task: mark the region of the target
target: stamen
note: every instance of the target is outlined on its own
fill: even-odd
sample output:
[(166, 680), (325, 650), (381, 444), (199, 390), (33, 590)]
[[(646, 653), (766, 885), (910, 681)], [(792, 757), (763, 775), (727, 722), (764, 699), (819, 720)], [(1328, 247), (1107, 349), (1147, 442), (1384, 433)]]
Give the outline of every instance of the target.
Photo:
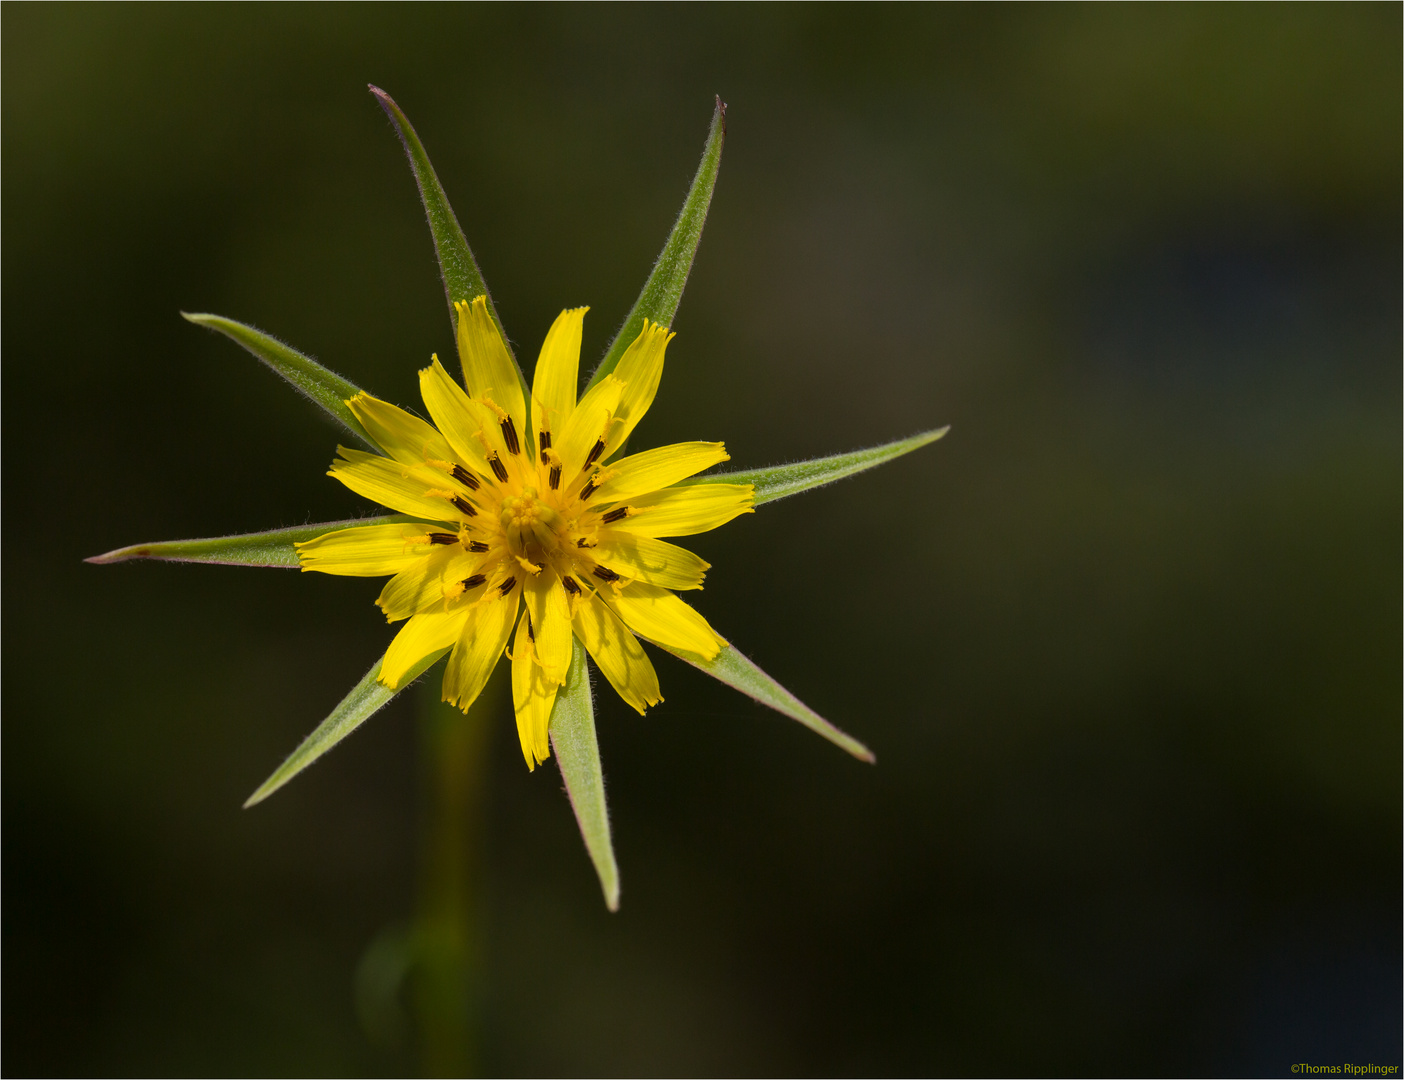
[(590, 479), (582, 489), (578, 497), (582, 501), (586, 500), (595, 491), (598, 486), (596, 482), (598, 475)]
[(573, 578), (567, 575), (562, 577), (562, 583), (567, 592), (573, 596), (579, 595), (581, 591), (579, 585), (575, 582)]
[(430, 533), (427, 538), (431, 545), (447, 545), (457, 543), (459, 538), (457, 534), (441, 533)]
[(583, 537), (577, 540), (577, 548), (589, 548), (595, 546), (597, 546), (587, 538)]
[(609, 524), (623, 519), (630, 515), (630, 507), (624, 506), (611, 511), (602, 517), (602, 523)]
[(585, 462), (584, 468), (587, 468), (597, 461), (605, 449), (605, 444), (603, 439), (598, 439), (589, 453)]
[(559, 489), (562, 472), (561, 466), (557, 465), (553, 465), (550, 469), (548, 479), (549, 487), (553, 490)]
[(489, 549), (489, 545), (481, 541), (473, 540), (468, 543), (467, 548), (469, 552), (478, 553), (487, 552)]
[(465, 591), (478, 587), (486, 582), (486, 577), (482, 574), (475, 574), (464, 580), (461, 583)]
[(469, 472), (462, 466), (456, 463), (451, 466), (451, 473), (456, 480), (471, 490), (478, 490), (480, 486), (480, 482), (476, 476)]
[(501, 482), (506, 482), (508, 478), (507, 470), (494, 450), (488, 454), (488, 460), (489, 464), (498, 480)]
[(516, 578), (513, 576), (507, 578), (498, 588), (501, 596), (506, 597), (516, 585)]
[(544, 565), (539, 565), (520, 555), (514, 555), (515, 559), (522, 568), (534, 576), (539, 576), (544, 569)]
[(602, 580), (611, 583), (620, 580), (620, 575), (609, 569), (603, 566), (596, 566), (593, 571), (594, 575), (598, 577)]
[(501, 423), (503, 438), (509, 452), (516, 455), (521, 453), (521, 447), (513, 419), (508, 415)]
[(448, 500), (463, 514), (467, 517), (473, 517), (477, 515), (477, 510), (465, 499), (460, 496), (455, 495)]
[(539, 433), (540, 459), (542, 464), (548, 464), (548, 456), (546, 452), (551, 446), (551, 435), (549, 431), (543, 431)]

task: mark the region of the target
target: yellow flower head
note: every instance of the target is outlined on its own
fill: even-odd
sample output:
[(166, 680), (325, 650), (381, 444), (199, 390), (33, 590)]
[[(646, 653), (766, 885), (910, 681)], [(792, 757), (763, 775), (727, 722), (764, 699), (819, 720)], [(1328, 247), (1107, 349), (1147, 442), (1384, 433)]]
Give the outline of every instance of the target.
[(457, 303), (457, 338), (466, 389), (453, 380), (436, 358), (420, 374), (421, 394), (435, 426), (363, 392), (345, 402), (387, 457), (342, 448), (329, 473), (355, 492), (418, 520), (345, 529), (296, 545), (302, 569), (356, 576), (393, 575), (377, 601), (389, 622), (407, 620), (385, 655), (379, 681), (398, 690), (425, 659), (449, 649), (442, 698), (467, 711), (505, 651), (511, 659), (513, 696), (522, 751), (530, 769), (550, 756), (548, 726), (557, 689), (564, 683), (577, 637), (620, 696), (640, 713), (661, 701), (656, 673), (636, 636), (711, 660), (725, 644), (703, 617), (671, 591), (701, 588), (708, 563), (663, 539), (708, 531), (753, 508), (751, 484), (673, 485), (729, 458), (720, 442), (681, 443), (617, 457), (656, 395), (671, 331), (648, 321), (615, 369), (576, 401), (584, 308), (562, 311), (541, 348), (528, 410), (516, 369), (483, 298)]

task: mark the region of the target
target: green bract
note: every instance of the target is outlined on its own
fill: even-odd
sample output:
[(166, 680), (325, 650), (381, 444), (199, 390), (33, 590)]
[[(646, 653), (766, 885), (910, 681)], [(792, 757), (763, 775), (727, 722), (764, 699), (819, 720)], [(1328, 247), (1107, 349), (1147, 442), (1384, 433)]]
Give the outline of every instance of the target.
[[(612, 846), (585, 650), (576, 638), (568, 673), (550, 712), (549, 739), (609, 909), (618, 908), (619, 876)], [(677, 220), (635, 304), (589, 381), (591, 387), (615, 370), (623, 354), (648, 323), (670, 326), (681, 298), (705, 222), (725, 137), (725, 107), (718, 99), (702, 159)], [(419, 138), (395, 102), (379, 88), (370, 87), (392, 121), (406, 150), (433, 236), (451, 318), (457, 330), (455, 302), (483, 300), (494, 325), (502, 330), (481, 273)], [(87, 560), (96, 564), (148, 559), (291, 568), (300, 565), (296, 545), (343, 529), (411, 521), (402, 515), (386, 515), (226, 537), (158, 542), (125, 547)], [(362, 393), (359, 387), (266, 334), (238, 322), (209, 314), (186, 314), (188, 320), (226, 334), (274, 370), (378, 455), (381, 451), (346, 402)], [(755, 506), (815, 488), (882, 464), (942, 437), (948, 429), (942, 428), (872, 448), (799, 463), (693, 477), (682, 484), (753, 485)], [(872, 752), (813, 711), (728, 643), (712, 658), (660, 645), (709, 675), (797, 721), (862, 761), (875, 761)], [(267, 798), (358, 727), (398, 693), (378, 681), (382, 663), (379, 659), (341, 702), (247, 801), (250, 806)], [(447, 649), (424, 658), (411, 672), (415, 678), (445, 655)], [(531, 390), (512, 356), (524, 394), (530, 401)]]

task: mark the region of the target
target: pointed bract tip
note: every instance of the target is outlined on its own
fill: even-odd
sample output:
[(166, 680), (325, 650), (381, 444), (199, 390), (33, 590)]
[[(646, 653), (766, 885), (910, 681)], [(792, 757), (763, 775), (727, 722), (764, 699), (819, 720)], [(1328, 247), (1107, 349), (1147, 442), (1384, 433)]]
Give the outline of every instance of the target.
[(837, 745), (855, 759), (876, 766), (876, 755), (866, 745), (838, 730), (833, 729), (842, 739), (830, 739)]
[(904, 441), (907, 445), (895, 456), (901, 457), (914, 450), (931, 444), (943, 438), (951, 429), (949, 424), (945, 426), (915, 435)]
[(368, 88), (386, 113), (398, 129), (402, 115), (398, 105), (388, 93), (373, 84), (368, 84)]
[(264, 801), (272, 791), (267, 789), (265, 785), (254, 792), (242, 805), (241, 809), (248, 809)]
[(150, 553), (148, 548), (141, 545), (122, 548), (82, 559), (87, 564), (104, 565), (141, 558), (149, 557)]

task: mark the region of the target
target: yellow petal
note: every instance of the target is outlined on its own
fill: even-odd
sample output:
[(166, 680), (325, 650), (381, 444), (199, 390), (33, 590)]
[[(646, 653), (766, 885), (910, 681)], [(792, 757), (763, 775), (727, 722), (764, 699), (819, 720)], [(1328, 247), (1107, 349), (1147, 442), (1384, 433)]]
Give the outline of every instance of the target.
[(458, 314), (457, 341), (467, 389), (473, 398), (490, 398), (511, 416), (522, 438), (527, 435), (527, 419), (523, 394), (516, 367), (499, 332), (488, 311), (485, 297), (480, 296), (471, 303), (460, 301), (454, 304)]
[(532, 770), (550, 756), (549, 721), (558, 685), (545, 677), (544, 671), (536, 661), (534, 649), (529, 636), (528, 620), (524, 618), (519, 621), (512, 652), (512, 682), (514, 706), (520, 743), (528, 768)]
[(600, 563), (623, 577), (642, 581), (668, 589), (700, 589), (706, 572), (710, 565), (690, 551), (662, 540), (603, 529), (599, 531), (597, 546), (589, 552)]
[(672, 488), (628, 500), (629, 514), (609, 527), (639, 536), (670, 537), (690, 535), (714, 529), (743, 513), (753, 512), (753, 486), (749, 485), (705, 483)]
[(602, 471), (606, 479), (598, 485), (590, 500), (592, 504), (619, 502), (665, 488), (730, 458), (721, 442), (686, 442), (660, 447), (628, 456), (612, 463)]
[(471, 611), (446, 666), (443, 684), (443, 699), (466, 711), (481, 691), (506, 646), (519, 606), (520, 590), (514, 588), (506, 598), (491, 592), (491, 598), (476, 604), (465, 604)]
[(469, 605), (464, 605), (448, 613), (427, 613), (414, 616), (399, 631), (385, 655), (379, 677), (380, 682), (392, 689), (399, 689), (408, 672), (425, 657), (449, 647), (459, 638), (469, 612)]
[(428, 556), (399, 571), (385, 586), (376, 602), (391, 623), (426, 611), (445, 610), (448, 601), (456, 599), (465, 592), (459, 585), (478, 572), (487, 555), (466, 552), (461, 546), (439, 547)]
[(348, 576), (380, 576), (397, 573), (430, 553), (433, 547), (428, 538), (432, 535), (454, 535), (439, 527), (423, 523), (408, 522), (350, 528), (336, 531), (296, 545), (302, 570)]
[(587, 591), (577, 606), (572, 627), (601, 671), (622, 699), (642, 715), (646, 709), (662, 700), (655, 671), (639, 641), (599, 597)]
[(538, 433), (549, 432), (554, 435), (561, 432), (575, 406), (578, 386), (578, 368), (584, 316), (588, 307), (562, 311), (548, 332), (539, 356), (533, 382), (533, 430)]
[(427, 495), (429, 491), (450, 491), (471, 502), (471, 492), (441, 471), (424, 465), (412, 466), (374, 454), (338, 447), (339, 459), (333, 462), (329, 474), (357, 493), (394, 510), (434, 521), (455, 521), (464, 516), (444, 495)]
[(376, 444), (398, 461), (413, 465), (423, 465), (427, 459), (445, 460), (451, 457), (449, 445), (434, 427), (404, 410), (362, 391), (345, 402)]
[(491, 473), (486, 456), (488, 448), (483, 441), (484, 437), (501, 455), (500, 434), (495, 442), (493, 436), (499, 427), (496, 417), (484, 406), (471, 400), (435, 358), (429, 367), (419, 371), (421, 395), (438, 430), (442, 432), (456, 459), (485, 477)]
[[(626, 387), (621, 380), (610, 374), (588, 391), (575, 408), (558, 437), (553, 432), (553, 444), (562, 458), (565, 482), (568, 487), (573, 482), (593, 453), (594, 462), (602, 461), (609, 434), (614, 426), (613, 418)], [(595, 451), (597, 441), (603, 444)]]
[(636, 581), (619, 590), (603, 589), (599, 593), (628, 627), (643, 637), (659, 644), (697, 653), (709, 660), (715, 657), (724, 643), (700, 614), (667, 590)]
[(661, 378), (665, 349), (675, 335), (666, 328), (645, 320), (644, 328), (622, 357), (613, 374), (625, 383), (625, 389), (615, 414), (618, 421), (611, 430), (604, 454), (605, 460), (621, 447), (654, 400)]
[(527, 576), (524, 586), (524, 596), (531, 619), (538, 662), (544, 670), (547, 678), (558, 684), (565, 681), (573, 652), (570, 611), (566, 592), (554, 570), (548, 569), (536, 576)]

